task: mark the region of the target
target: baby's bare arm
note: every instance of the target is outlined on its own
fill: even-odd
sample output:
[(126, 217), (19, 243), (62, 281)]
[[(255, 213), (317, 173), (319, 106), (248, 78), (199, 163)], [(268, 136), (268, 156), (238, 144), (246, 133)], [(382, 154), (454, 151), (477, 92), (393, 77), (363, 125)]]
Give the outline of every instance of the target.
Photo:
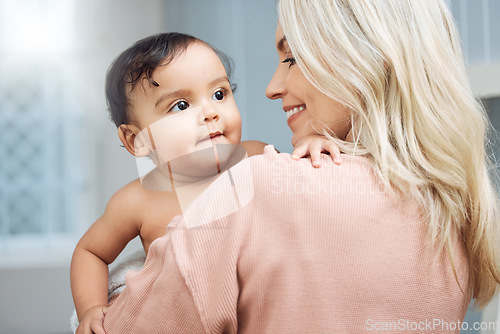
[(262, 154), (264, 151), (264, 147), (268, 145), (267, 144), (263, 142), (251, 140), (247, 141), (243, 141), (239, 144), (242, 146), (246, 149), (248, 156), (250, 157), (254, 155)]
[[(95, 317), (95, 307), (107, 307), (108, 285), (108, 266), (119, 254), (127, 244), (131, 240), (139, 234), (140, 228), (140, 220), (137, 216), (140, 196), (135, 195), (137, 188), (130, 184), (115, 193), (108, 203), (105, 212), (88, 230), (76, 246), (71, 263), (71, 287), (78, 318), (82, 325), (82, 318), (92, 309)], [(89, 325), (90, 318), (86, 325)]]

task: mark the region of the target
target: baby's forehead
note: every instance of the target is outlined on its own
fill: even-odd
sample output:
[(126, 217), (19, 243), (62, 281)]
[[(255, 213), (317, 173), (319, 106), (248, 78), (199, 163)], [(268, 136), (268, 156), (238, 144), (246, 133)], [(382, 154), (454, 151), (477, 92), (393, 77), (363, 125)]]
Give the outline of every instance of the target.
[[(224, 54), (219, 55), (217, 51), (209, 45), (201, 41), (193, 41), (183, 49), (179, 50), (163, 58), (153, 70), (152, 68), (150, 75), (152, 76), (154, 72), (161, 68), (167, 68), (172, 66), (180, 62), (182, 58), (188, 58), (189, 60), (185, 65), (187, 69), (195, 65), (200, 62), (203, 58), (208, 58), (224, 67), (224, 71), (226, 72), (226, 65), (221, 58), (222, 55), (227, 58)], [(142, 75), (147, 77), (147, 73)]]
[[(201, 72), (205, 73), (205, 79), (207, 76), (212, 84), (226, 82), (230, 84), (229, 75), (224, 62), (221, 57), (211, 46), (199, 41), (194, 41), (188, 45), (185, 49), (179, 50), (174, 54), (167, 56), (155, 66), (148, 71), (141, 74), (139, 78), (133, 82), (127, 82), (127, 86), (126, 93), (129, 100), (138, 94), (142, 96), (151, 94), (166, 84), (169, 86), (175, 86), (175, 82), (179, 80), (184, 82), (184, 79)], [(196, 78), (193, 78), (193, 84), (196, 84)], [(226, 55), (222, 54), (223, 58)]]

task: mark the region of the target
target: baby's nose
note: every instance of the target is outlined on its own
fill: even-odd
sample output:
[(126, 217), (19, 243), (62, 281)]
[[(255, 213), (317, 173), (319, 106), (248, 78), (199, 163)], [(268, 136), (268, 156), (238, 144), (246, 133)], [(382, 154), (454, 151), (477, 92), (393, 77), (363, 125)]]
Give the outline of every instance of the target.
[(206, 122), (213, 121), (218, 121), (220, 118), (219, 114), (215, 108), (206, 106), (208, 107), (203, 108), (204, 121)]

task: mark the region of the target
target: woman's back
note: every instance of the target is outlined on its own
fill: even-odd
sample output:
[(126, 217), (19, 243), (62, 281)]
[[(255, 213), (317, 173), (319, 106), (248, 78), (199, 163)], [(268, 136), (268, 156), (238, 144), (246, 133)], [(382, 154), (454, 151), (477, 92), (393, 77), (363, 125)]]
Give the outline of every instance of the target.
[[(469, 303), (467, 280), (467, 266), (462, 243), (456, 241), (455, 266), (464, 294), (456, 280), (445, 252), (443, 256), (427, 253), (427, 227), (412, 199), (402, 200), (399, 194), (390, 195), (379, 182), (368, 159), (344, 155), (341, 166), (326, 163), (329, 157), (325, 156), (323, 165), (318, 171), (309, 167), (307, 159), (295, 164), (287, 155), (279, 155), (268, 151), (264, 159), (255, 161), (253, 168), (256, 187), (254, 200), (246, 210), (249, 221), (243, 225), (241, 239), (243, 243), (237, 264), (240, 287), (238, 303), (238, 323), (242, 332), (255, 333), (299, 332), (322, 333), (330, 332), (351, 333), (380, 330), (390, 332), (386, 326), (394, 326), (391, 331), (416, 330), (412, 326), (427, 322), (432, 324), (434, 319), (449, 323), (462, 321)], [(445, 328), (435, 327), (436, 332), (447, 332)], [(265, 189), (270, 183), (275, 188), (270, 191)], [(267, 172), (272, 165), (272, 173)]]
[[(468, 305), (467, 266), (461, 242), (456, 242), (454, 261), (458, 279), (465, 294), (461, 291), (446, 256), (426, 255), (428, 237), (425, 223), (411, 200), (403, 200), (384, 191), (368, 159), (343, 155), (341, 166), (335, 165), (324, 155), (322, 168), (314, 169), (307, 159), (296, 163), (286, 154), (276, 154), (270, 145), (263, 156), (249, 159), (231, 169), (231, 176), (224, 175), (193, 203), (193, 208), (218, 208), (217, 212), (226, 211), (226, 216), (214, 219), (204, 210), (193, 210), (171, 224), (169, 233), (153, 243), (144, 271), (128, 276), (128, 287), (111, 308), (106, 318), (106, 327), (121, 332), (148, 330), (153, 323), (159, 332), (174, 325), (186, 329), (203, 328), (205, 332), (280, 333), (356, 333), (379, 330), (383, 332), (421, 329), (413, 326), (437, 326), (436, 320), (453, 325), (462, 320)], [(237, 194), (254, 194), (250, 201), (242, 201)], [(431, 327), (434, 332), (459, 332), (441, 327)], [(145, 298), (152, 293), (158, 296), (178, 296), (174, 298)], [(190, 228), (185, 223), (196, 220), (199, 226)], [(240, 202), (238, 211), (232, 208)]]

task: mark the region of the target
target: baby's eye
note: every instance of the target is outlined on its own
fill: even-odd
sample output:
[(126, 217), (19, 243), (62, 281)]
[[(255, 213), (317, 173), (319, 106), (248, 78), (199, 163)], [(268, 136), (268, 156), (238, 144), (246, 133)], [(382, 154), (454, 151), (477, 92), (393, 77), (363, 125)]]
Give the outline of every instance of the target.
[(174, 105), (171, 109), (170, 111), (174, 111), (174, 112), (178, 111), (182, 111), (188, 108), (189, 106), (189, 104), (185, 101), (180, 101)]
[(226, 95), (226, 92), (223, 90), (219, 90), (213, 94), (212, 99), (220, 101), (224, 99)]

